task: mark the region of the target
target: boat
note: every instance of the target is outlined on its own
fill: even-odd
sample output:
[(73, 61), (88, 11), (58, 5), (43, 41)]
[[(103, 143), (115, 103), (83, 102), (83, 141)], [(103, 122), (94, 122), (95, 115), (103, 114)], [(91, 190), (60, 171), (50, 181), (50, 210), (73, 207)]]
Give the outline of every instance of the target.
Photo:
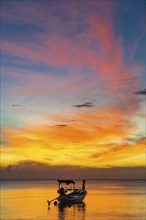
[[(85, 188), (85, 180), (82, 181), (82, 187), (81, 189), (77, 189), (75, 186), (75, 181), (73, 180), (63, 180), (59, 179), (58, 181), (57, 179), (59, 186), (57, 192), (59, 195), (58, 197), (50, 201), (47, 201), (49, 206), (53, 200), (54, 202), (55, 200), (54, 205), (58, 205), (56, 204), (58, 203), (62, 205), (67, 205), (69, 206), (73, 204), (77, 204), (82, 202), (85, 198), (87, 194), (87, 192)], [(64, 187), (62, 187), (62, 184), (66, 184), (67, 186), (71, 184), (72, 184), (72, 187), (68, 188)]]

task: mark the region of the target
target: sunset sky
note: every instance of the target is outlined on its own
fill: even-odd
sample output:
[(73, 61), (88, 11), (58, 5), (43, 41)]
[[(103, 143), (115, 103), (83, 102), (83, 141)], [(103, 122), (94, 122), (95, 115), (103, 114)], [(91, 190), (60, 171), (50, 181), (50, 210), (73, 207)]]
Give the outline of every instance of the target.
[(2, 0), (1, 5), (1, 132), (1, 166), (3, 178), (20, 178), (27, 173), (28, 177), (43, 177), (42, 171), (47, 178), (56, 177), (61, 172), (73, 172), (75, 177), (81, 172), (87, 177), (87, 169), (90, 177), (95, 177), (95, 171), (105, 178), (109, 171), (114, 178), (115, 169), (119, 178), (123, 178), (128, 176), (144, 178), (146, 138), (145, 140), (145, 100), (146, 96), (145, 71), (145, 22), (146, 16), (144, 0), (92, 1), (52, 1), (38, 0), (34, 1)]

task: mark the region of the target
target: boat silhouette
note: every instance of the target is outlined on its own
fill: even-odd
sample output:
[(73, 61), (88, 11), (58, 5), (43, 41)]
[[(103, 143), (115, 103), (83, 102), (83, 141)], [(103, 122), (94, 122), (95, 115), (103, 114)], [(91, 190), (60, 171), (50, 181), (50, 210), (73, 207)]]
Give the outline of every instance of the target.
[[(60, 180), (57, 180), (59, 184), (57, 192), (60, 195), (56, 198), (51, 200), (52, 201), (47, 200), (49, 206), (54, 200), (54, 205), (57, 205), (59, 202), (59, 204), (71, 206), (73, 204), (77, 204), (82, 202), (85, 198), (87, 194), (87, 192), (85, 188), (85, 180), (82, 181), (82, 188), (78, 189), (75, 186), (75, 181), (73, 180), (64, 180), (58, 179)], [(67, 186), (71, 184), (72, 184), (72, 187), (65, 189), (67, 188), (62, 187), (62, 184), (66, 184)]]

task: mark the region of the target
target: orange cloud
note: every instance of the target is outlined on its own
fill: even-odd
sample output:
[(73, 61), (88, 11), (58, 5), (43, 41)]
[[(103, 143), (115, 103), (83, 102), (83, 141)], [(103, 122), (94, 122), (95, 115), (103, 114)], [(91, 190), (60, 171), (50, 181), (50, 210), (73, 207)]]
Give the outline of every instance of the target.
[[(88, 159), (88, 166), (95, 167), (104, 167), (108, 162), (111, 166), (117, 164), (124, 167), (122, 160), (126, 158), (130, 158), (139, 154), (144, 154), (144, 140), (135, 141), (130, 144), (126, 142), (133, 134), (137, 128), (136, 124), (127, 120), (130, 116), (131, 112), (125, 114), (121, 112), (121, 109), (116, 107), (108, 107), (104, 109), (94, 108), (93, 112), (83, 111), (78, 111), (68, 115), (53, 115), (46, 118), (46, 123), (48, 119), (48, 124), (44, 125), (36, 122), (22, 129), (5, 129), (4, 133), (8, 140), (6, 149), (4, 148), (1, 152), (5, 154), (8, 148), (13, 150), (7, 155), (17, 155), (18, 159), (22, 155), (27, 159), (34, 160), (34, 148), (35, 150), (35, 160), (52, 164), (77, 165), (85, 166), (87, 162), (81, 159), (84, 157)], [(137, 161), (135, 165), (141, 165), (141, 161)], [(53, 125), (48, 125), (50, 120)], [(10, 163), (10, 157), (7, 163)], [(127, 165), (130, 166), (127, 159)], [(142, 163), (144, 164), (144, 159)]]

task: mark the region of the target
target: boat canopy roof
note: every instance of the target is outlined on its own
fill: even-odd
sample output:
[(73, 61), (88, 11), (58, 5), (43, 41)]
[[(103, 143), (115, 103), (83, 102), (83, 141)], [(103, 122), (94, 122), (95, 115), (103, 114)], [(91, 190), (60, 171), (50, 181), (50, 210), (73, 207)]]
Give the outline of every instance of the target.
[(75, 181), (71, 180), (56, 180), (60, 183), (58, 184), (64, 183), (68, 184), (67, 185), (71, 183), (74, 184), (75, 184)]

